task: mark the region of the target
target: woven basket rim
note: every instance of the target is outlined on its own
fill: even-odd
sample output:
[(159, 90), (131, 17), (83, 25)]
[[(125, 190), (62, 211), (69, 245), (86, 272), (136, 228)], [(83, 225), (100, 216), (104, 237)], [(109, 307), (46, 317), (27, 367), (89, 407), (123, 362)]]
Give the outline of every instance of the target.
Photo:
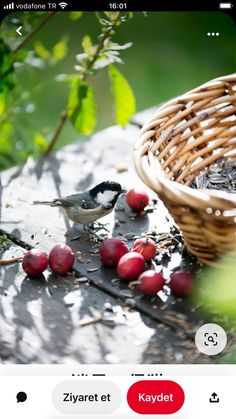
[[(168, 195), (168, 191), (175, 196), (176, 205), (185, 203), (194, 208), (210, 209), (224, 211), (224, 216), (228, 217), (236, 217), (236, 193), (232, 193), (208, 189), (194, 189), (188, 186), (167, 178), (159, 162), (154, 157), (148, 146), (147, 140), (152, 138), (155, 133), (154, 127), (156, 122), (162, 118), (165, 110), (172, 106), (180, 104), (182, 99), (186, 99), (187, 97), (208, 87), (215, 88), (226, 84), (229, 82), (236, 82), (236, 73), (219, 77), (209, 81), (175, 98), (168, 101), (156, 110), (152, 118), (144, 124), (141, 130), (137, 141), (134, 147), (134, 160), (137, 171), (141, 176), (143, 181), (151, 185), (155, 185), (155, 192), (160, 193), (165, 192), (165, 195)], [(152, 168), (148, 163), (152, 160)], [(146, 155), (143, 155), (144, 146)], [(155, 170), (152, 169), (155, 165)]]
[(236, 82), (236, 73), (232, 73), (232, 74), (215, 78), (192, 89), (167, 101), (163, 104), (158, 107), (152, 117), (144, 124), (143, 125), (140, 131), (140, 135), (144, 132), (146, 132), (151, 122), (156, 120), (160, 113), (160, 111), (167, 108), (167, 105), (170, 106), (181, 103), (181, 99), (186, 99), (187, 96), (194, 93), (199, 92), (199, 90), (203, 89), (209, 86), (217, 86), (215, 87), (222, 85), (222, 81), (223, 83), (232, 82)]

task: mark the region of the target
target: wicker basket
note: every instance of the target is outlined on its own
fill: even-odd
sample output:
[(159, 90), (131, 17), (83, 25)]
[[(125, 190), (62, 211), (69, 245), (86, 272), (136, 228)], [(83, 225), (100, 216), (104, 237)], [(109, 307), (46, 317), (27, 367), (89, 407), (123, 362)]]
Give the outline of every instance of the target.
[(236, 194), (206, 189), (193, 189), (189, 187), (195, 176), (219, 158), (232, 159), (236, 160), (236, 74), (218, 78), (196, 88), (183, 95), (168, 102), (159, 108), (153, 118), (144, 125), (134, 149), (134, 158), (137, 171), (143, 181), (158, 194), (182, 231), (185, 243), (190, 252), (198, 257), (199, 261), (211, 265), (218, 264), (213, 262), (226, 253), (236, 248)]

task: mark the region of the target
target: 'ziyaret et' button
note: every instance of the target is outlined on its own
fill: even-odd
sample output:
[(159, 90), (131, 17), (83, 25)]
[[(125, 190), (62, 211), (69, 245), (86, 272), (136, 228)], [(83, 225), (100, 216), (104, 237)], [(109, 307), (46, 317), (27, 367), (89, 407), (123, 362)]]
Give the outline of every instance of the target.
[(184, 392), (180, 385), (172, 381), (166, 380), (145, 380), (134, 383), (129, 389), (127, 395), (127, 400), (130, 408), (135, 412), (139, 414), (171, 414), (175, 413), (180, 410), (184, 403), (185, 397)]

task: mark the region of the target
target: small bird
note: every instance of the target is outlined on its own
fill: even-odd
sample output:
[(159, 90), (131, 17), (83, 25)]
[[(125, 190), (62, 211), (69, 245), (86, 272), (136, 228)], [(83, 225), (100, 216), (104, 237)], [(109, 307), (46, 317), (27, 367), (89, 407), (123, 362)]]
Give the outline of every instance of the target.
[(49, 205), (52, 207), (59, 207), (63, 209), (70, 220), (83, 225), (87, 225), (91, 224), (110, 213), (113, 210), (119, 196), (125, 191), (118, 182), (106, 181), (101, 183), (89, 190), (81, 193), (75, 194), (60, 198), (57, 198), (51, 201), (34, 201), (33, 204)]

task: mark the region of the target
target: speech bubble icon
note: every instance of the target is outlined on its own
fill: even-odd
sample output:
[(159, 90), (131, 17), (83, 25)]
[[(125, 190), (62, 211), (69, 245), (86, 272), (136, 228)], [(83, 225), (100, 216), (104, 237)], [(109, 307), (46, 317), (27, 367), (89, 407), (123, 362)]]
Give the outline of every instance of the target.
[(27, 399), (27, 394), (25, 392), (21, 391), (22, 392), (18, 392), (16, 396), (17, 402), (17, 403), (21, 402), (25, 402)]

